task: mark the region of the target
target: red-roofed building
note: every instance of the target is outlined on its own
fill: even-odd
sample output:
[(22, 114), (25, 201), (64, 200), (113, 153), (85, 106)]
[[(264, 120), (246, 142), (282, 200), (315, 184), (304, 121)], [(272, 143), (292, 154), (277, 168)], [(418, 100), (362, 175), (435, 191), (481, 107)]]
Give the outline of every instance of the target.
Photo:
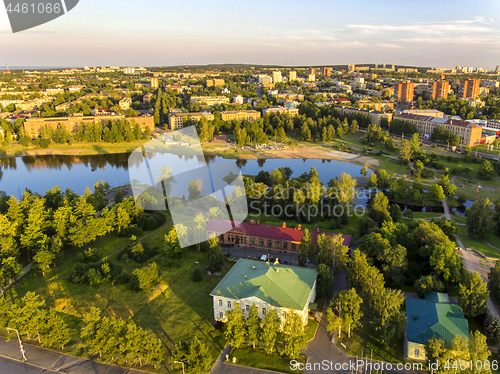
[[(210, 219), (207, 226), (207, 234), (209, 237), (214, 234), (218, 236), (221, 244), (237, 244), (250, 247), (289, 251), (298, 251), (303, 232), (300, 224), (298, 228), (287, 228), (284, 222), (282, 227), (260, 224), (258, 221), (244, 222), (238, 226), (226, 232), (224, 232), (230, 222), (225, 220), (217, 219)], [(335, 234), (318, 231), (310, 231), (313, 243), (316, 245), (317, 237), (322, 234), (329, 236), (335, 236)], [(351, 235), (342, 235), (344, 239), (343, 244), (349, 247), (351, 242)]]

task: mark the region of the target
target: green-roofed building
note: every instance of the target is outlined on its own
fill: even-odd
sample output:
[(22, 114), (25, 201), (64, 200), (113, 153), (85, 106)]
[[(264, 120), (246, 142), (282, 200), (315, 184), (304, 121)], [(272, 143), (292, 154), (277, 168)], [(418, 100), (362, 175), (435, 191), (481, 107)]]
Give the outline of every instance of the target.
[(449, 304), (447, 294), (427, 293), (425, 300), (410, 297), (406, 297), (406, 314), (407, 318), (406, 335), (406, 356), (411, 359), (426, 360), (425, 343), (432, 338), (443, 339), (446, 343), (450, 343), (455, 335), (459, 335), (469, 339), (469, 333), (468, 320), (464, 317), (463, 312), (460, 306), (456, 304)]
[(214, 320), (219, 321), (226, 321), (226, 312), (234, 308), (235, 304), (239, 304), (247, 317), (252, 303), (258, 307), (259, 317), (263, 318), (270, 309), (276, 309), (281, 318), (283, 313), (296, 312), (302, 316), (304, 323), (308, 321), (309, 304), (315, 301), (316, 293), (316, 279), (318, 274), (315, 269), (278, 264), (270, 265), (266, 262), (243, 259), (239, 259), (236, 263), (211, 293), (214, 307)]

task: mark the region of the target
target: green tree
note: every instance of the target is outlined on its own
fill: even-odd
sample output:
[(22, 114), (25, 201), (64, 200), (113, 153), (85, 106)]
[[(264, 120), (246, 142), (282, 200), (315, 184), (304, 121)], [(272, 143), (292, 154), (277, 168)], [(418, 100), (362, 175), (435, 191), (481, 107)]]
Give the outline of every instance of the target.
[(465, 316), (471, 318), (479, 316), (485, 313), (487, 309), (487, 301), (489, 297), (489, 293), (487, 285), (482, 279), (479, 273), (475, 272), (467, 272), (464, 277), (463, 281), (459, 285), (458, 302), (462, 308)]
[(488, 274), (488, 288), (491, 294), (494, 298), (498, 300), (500, 297), (500, 261), (496, 261), (494, 267), (490, 268), (490, 270)]
[(261, 329), (261, 344), (263, 348), (267, 354), (272, 354), (275, 350), (277, 340), (280, 329), (280, 323), (276, 309), (270, 309), (262, 320)]
[(255, 345), (259, 342), (260, 338), (260, 319), (258, 315), (258, 309), (256, 305), (252, 304), (246, 324), (247, 332), (247, 342), (255, 348)]
[(333, 284), (333, 281), (330, 269), (326, 264), (322, 263), (318, 265), (318, 270), (317, 291), (319, 296), (322, 297), (327, 296), (329, 293)]
[(309, 259), (313, 257), (313, 252), (314, 252), (311, 234), (307, 228), (304, 228), (303, 233), (299, 246), (299, 253), (298, 258), (299, 266), (305, 266), (307, 259)]
[(457, 187), (450, 182), (448, 175), (442, 175), (438, 183), (443, 189), (444, 194), (447, 196), (455, 196)]
[(308, 126), (307, 123), (305, 123), (302, 125), (301, 132), (302, 140), (309, 141), (311, 138), (311, 131)]
[(299, 355), (301, 350), (307, 348), (307, 342), (305, 336), (305, 329), (303, 321), (300, 315), (294, 312), (291, 312), (286, 314), (283, 326), (282, 338), (283, 338), (282, 354), (286, 354), (288, 356), (293, 359), (297, 358)]
[(468, 234), (472, 236), (481, 239), (487, 238), (487, 235), (493, 232), (494, 225), (493, 214), (494, 212), (491, 208), (492, 203), (487, 199), (485, 200), (477, 200), (471, 207), (467, 209), (466, 220)]
[(50, 270), (50, 266), (53, 262), (55, 258), (55, 254), (47, 250), (42, 250), (35, 254), (35, 255), (33, 259), (37, 264), (38, 268), (42, 271), (42, 276), (45, 276), (45, 272), (49, 271)]
[(53, 345), (53, 344), (57, 344), (61, 349), (64, 349), (64, 346), (71, 340), (71, 336), (69, 328), (63, 319), (63, 318), (58, 315), (54, 309), (51, 309), (48, 315), (47, 322), (45, 328), (43, 332), (44, 338), (44, 344), (47, 348)]
[(372, 219), (377, 222), (380, 227), (383, 222), (391, 220), (389, 209), (389, 199), (385, 196), (383, 192), (377, 192), (371, 203), (369, 207), (368, 213), (368, 217)]
[(433, 184), (429, 186), (429, 193), (431, 197), (435, 200), (439, 201), (444, 199), (445, 197), (444, 191), (442, 186), (438, 184)]
[(469, 347), (470, 361), (475, 364), (480, 362), (484, 364), (482, 365), (472, 365), (471, 372), (474, 374), (491, 374), (491, 365), (488, 365), (488, 369), (486, 369), (486, 365), (484, 365), (489, 359), (492, 354), (488, 348), (487, 340), (485, 336), (477, 329), (476, 331), (470, 334)]
[[(356, 292), (354, 288), (349, 288), (351, 289), (336, 293), (330, 305), (330, 307), (327, 311), (327, 318), (328, 322), (332, 321), (331, 334), (336, 326), (339, 332), (339, 338), (342, 329), (346, 331), (350, 339), (350, 334), (352, 329), (360, 325), (360, 320), (363, 315), (360, 306), (363, 301), (361, 297)], [(338, 323), (337, 316), (340, 320), (340, 327)]]
[(393, 343), (402, 336), (404, 330), (405, 320), (405, 314), (402, 308), (404, 301), (404, 296), (400, 290), (395, 290), (384, 288), (382, 292), (375, 295), (373, 301), (373, 305), (371, 319), (376, 331), (380, 333), (381, 341), (388, 345)]
[(402, 164), (407, 165), (411, 160), (412, 151), (411, 149), (410, 142), (406, 140), (401, 141), (401, 145), (399, 157)]
[(245, 326), (245, 322), (242, 311), (239, 304), (235, 302), (234, 309), (227, 311), (226, 315), (227, 317), (227, 322), (225, 328), (224, 334), (226, 338), (228, 343), (234, 348), (238, 348), (245, 340), (246, 331)]
[(179, 241), (179, 236), (183, 236), (187, 234), (187, 229), (183, 224), (179, 224), (172, 228), (169, 233), (165, 235), (165, 250), (168, 256), (172, 258), (178, 258), (182, 252), (182, 248)]
[(486, 160), (484, 160), (479, 169), (478, 173), (480, 177), (487, 180), (492, 179), (495, 175), (495, 171), (493, 166), (490, 161)]
[(429, 261), (435, 275), (436, 275), (441, 279), (449, 284), (455, 284), (459, 282), (461, 278), (462, 264), (461, 257), (456, 252), (454, 244), (449, 244), (447, 245), (438, 245), (434, 250)]
[(218, 238), (214, 236), (214, 237), (210, 238), (208, 242), (208, 252), (209, 270), (215, 272), (221, 270), (223, 265), (224, 259)]
[(153, 262), (148, 265), (144, 267), (133, 271), (133, 275), (137, 277), (138, 283), (140, 288), (144, 290), (148, 288), (148, 286), (157, 281), (159, 277), (158, 269), (156, 263)]
[(191, 180), (189, 184), (188, 189), (189, 194), (188, 196), (188, 200), (194, 200), (200, 197), (201, 196), (202, 186), (201, 179), (199, 180)]
[(412, 137), (409, 143), (411, 152), (413, 154), (415, 154), (419, 152), (420, 148), (419, 148), (422, 143), (421, 144), (420, 139), (418, 133), (414, 133), (413, 135), (412, 133)]
[(419, 297), (424, 297), (425, 294), (429, 292), (445, 292), (446, 288), (443, 282), (439, 280), (436, 276), (432, 275), (422, 276), (415, 282), (414, 287)]

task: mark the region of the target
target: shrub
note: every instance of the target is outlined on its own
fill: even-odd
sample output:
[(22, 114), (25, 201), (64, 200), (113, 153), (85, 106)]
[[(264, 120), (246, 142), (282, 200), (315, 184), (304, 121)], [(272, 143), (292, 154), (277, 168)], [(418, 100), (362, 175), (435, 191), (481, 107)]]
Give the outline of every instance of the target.
[(130, 278), (130, 274), (123, 270), (122, 270), (120, 274), (116, 275), (113, 279), (116, 283), (121, 284), (125, 284), (129, 282), (131, 277)]
[(40, 142), (40, 147), (43, 148), (48, 148), (50, 144), (50, 141), (46, 139), (42, 139)]
[(123, 261), (126, 262), (129, 258), (129, 257), (128, 253), (124, 253), (120, 258), (122, 262)]
[(199, 268), (195, 268), (192, 274), (192, 280), (195, 282), (201, 282), (203, 278), (203, 276), (201, 270)]
[(138, 285), (140, 289), (145, 289), (151, 284), (157, 281), (159, 277), (158, 269), (156, 263), (153, 262), (146, 266), (140, 269), (134, 269), (133, 273), (137, 279)]

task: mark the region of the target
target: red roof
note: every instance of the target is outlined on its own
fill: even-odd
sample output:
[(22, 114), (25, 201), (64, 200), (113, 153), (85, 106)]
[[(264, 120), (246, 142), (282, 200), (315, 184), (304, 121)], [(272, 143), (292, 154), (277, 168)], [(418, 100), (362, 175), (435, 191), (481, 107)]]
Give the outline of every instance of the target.
[[(287, 241), (300, 242), (303, 232), (303, 231), (296, 228), (285, 228), (277, 226), (246, 222), (242, 222), (237, 228), (247, 235), (276, 239)], [(207, 230), (216, 232), (220, 232), (222, 227), (226, 228), (230, 221), (218, 219), (210, 219), (207, 226)], [(310, 231), (314, 245), (315, 244), (319, 235), (324, 234), (328, 236), (335, 236), (336, 234), (329, 233), (318, 231)], [(349, 247), (351, 242), (352, 237), (349, 235), (342, 235), (344, 242), (343, 244)]]

